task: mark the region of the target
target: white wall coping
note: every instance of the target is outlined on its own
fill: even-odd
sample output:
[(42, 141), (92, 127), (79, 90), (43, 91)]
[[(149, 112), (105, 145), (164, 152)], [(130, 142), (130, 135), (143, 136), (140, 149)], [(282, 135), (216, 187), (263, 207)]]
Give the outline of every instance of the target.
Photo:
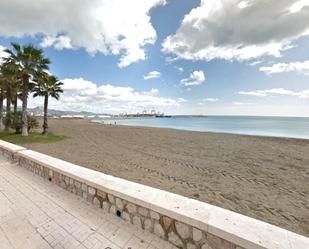
[(128, 201), (152, 210), (215, 235), (245, 248), (260, 249), (260, 248), (283, 249), (309, 249), (309, 238), (300, 235), (270, 224), (203, 202), (192, 199), (165, 191), (122, 179), (70, 163), (44, 154), (29, 150), (18, 151), (18, 155), (27, 158), (55, 171), (68, 176), (79, 181)]
[(10, 143), (0, 139), (0, 148), (1, 148), (5, 150), (9, 151), (13, 153), (15, 153), (22, 150), (26, 150), (26, 148)]

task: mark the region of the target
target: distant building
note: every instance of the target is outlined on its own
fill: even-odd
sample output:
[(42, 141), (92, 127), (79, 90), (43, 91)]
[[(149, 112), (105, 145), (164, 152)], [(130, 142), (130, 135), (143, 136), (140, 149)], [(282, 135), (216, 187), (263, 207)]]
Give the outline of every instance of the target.
[(111, 116), (109, 115), (98, 115), (99, 118), (111, 118)]

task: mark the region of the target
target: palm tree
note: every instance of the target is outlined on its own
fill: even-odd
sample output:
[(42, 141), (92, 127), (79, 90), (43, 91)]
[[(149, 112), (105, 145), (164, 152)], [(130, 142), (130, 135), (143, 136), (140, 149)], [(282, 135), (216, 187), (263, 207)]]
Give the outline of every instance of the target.
[(20, 81), (18, 77), (19, 73), (19, 69), (18, 66), (10, 61), (6, 61), (1, 65), (2, 85), (2, 89), (3, 99), (5, 96), (6, 100), (6, 112), (5, 127), (5, 131), (9, 131), (11, 123), (11, 107), (12, 99), (14, 99), (14, 89), (16, 89), (20, 83)]
[(4, 77), (1, 72), (1, 67), (0, 70), (0, 130), (3, 130), (3, 109), (4, 93), (4, 83), (5, 85), (4, 81)]
[(34, 93), (33, 97), (41, 96), (44, 97), (44, 113), (43, 126), (43, 130), (42, 134), (47, 134), (48, 132), (48, 121), (47, 117), (48, 111), (48, 106), (49, 96), (58, 100), (60, 96), (60, 95), (63, 91), (61, 87), (64, 84), (58, 80), (56, 76), (49, 75), (45, 72), (40, 72), (42, 73), (37, 74), (37, 80), (38, 84), (36, 85), (34, 89)]
[(15, 115), (17, 112), (17, 103), (20, 98), (21, 101), (22, 93), (22, 82), (20, 78), (17, 78), (16, 81), (12, 82), (11, 87), (11, 99), (12, 97), (13, 111)]
[(32, 45), (28, 45), (22, 46), (16, 43), (12, 43), (13, 50), (7, 49), (4, 51), (10, 55), (6, 60), (14, 63), (19, 66), (20, 70), (20, 75), (22, 82), (22, 136), (28, 136), (28, 132), (27, 107), (29, 88), (29, 80), (34, 76), (36, 72), (44, 70), (48, 70), (48, 64), (50, 64), (50, 60), (44, 57), (43, 50), (36, 48)]
[(4, 95), (2, 87), (0, 90), (0, 130), (3, 130), (3, 105)]

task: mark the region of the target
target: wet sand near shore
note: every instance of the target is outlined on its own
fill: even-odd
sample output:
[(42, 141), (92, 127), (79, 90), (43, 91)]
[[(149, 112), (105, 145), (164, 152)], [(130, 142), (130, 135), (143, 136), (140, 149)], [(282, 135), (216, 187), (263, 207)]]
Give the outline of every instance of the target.
[(59, 142), (46, 144), (31, 144), (22, 146), (47, 154), (105, 173), (200, 200), (255, 218), (262, 220), (309, 237), (309, 140), (262, 137), (200, 132), (194, 132), (155, 128), (101, 125), (78, 119), (49, 119), (50, 132), (61, 135), (67, 135), (69, 138)]

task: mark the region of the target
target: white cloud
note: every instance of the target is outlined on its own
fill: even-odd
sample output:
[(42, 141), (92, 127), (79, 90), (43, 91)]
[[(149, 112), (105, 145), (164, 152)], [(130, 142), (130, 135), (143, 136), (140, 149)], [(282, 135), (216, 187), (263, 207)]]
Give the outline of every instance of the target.
[(159, 90), (154, 88), (153, 88), (149, 91), (151, 92), (144, 92), (142, 93), (153, 95), (151, 96), (155, 96), (159, 94)]
[(180, 103), (184, 103), (188, 101), (187, 100), (183, 98), (178, 98), (178, 102)]
[[(50, 102), (50, 108), (62, 110), (89, 111), (103, 113), (138, 112), (145, 108), (150, 109), (154, 108), (161, 111), (169, 110), (169, 108), (180, 106), (185, 100), (180, 98), (176, 99), (161, 97), (159, 94), (159, 90), (153, 88), (149, 91), (141, 92), (135, 90), (131, 87), (115, 86), (110, 84), (98, 85), (90, 81), (88, 81), (82, 78), (77, 78), (73, 79), (66, 79), (60, 80), (64, 83), (63, 88), (64, 92), (61, 96), (60, 100), (58, 101), (51, 99)], [(34, 99), (30, 98), (29, 100), (32, 107), (43, 104), (42, 99)]]
[(309, 89), (305, 90), (302, 91), (297, 93), (297, 95), (300, 97), (298, 98), (305, 99), (309, 98)]
[(293, 91), (284, 89), (285, 88), (273, 88), (275, 89), (264, 90), (265, 93), (268, 94), (286, 95), (294, 95), (295, 93)]
[(180, 26), (175, 34), (168, 36), (162, 44), (164, 52), (173, 54), (178, 58), (193, 60), (204, 60), (208, 61), (214, 59), (237, 60), (241, 61), (254, 59), (264, 56), (271, 56), (280, 57), (282, 51), (286, 50), (294, 46), (293, 42), (299, 38), (309, 34), (309, 7), (304, 4), (294, 12), (289, 9), (299, 1), (295, 0), (241, 1), (243, 0), (201, 0), (200, 6), (191, 10), (184, 18)]
[(216, 98), (206, 98), (202, 100), (205, 100), (203, 101), (212, 102), (216, 102), (220, 99)]
[(264, 90), (248, 91), (241, 91), (237, 92), (238, 94), (245, 95), (261, 97), (271, 96), (278, 95), (295, 96), (302, 99), (307, 98), (309, 98), (309, 88), (308, 90), (298, 91), (300, 92), (285, 89), (283, 88), (275, 88), (271, 89)]
[(237, 106), (241, 106), (252, 105), (252, 103), (242, 102), (233, 102), (232, 104)]
[(190, 77), (181, 80), (181, 85), (188, 86), (197, 86), (202, 84), (205, 80), (205, 76), (203, 71), (193, 71), (190, 75)]
[(41, 46), (46, 47), (52, 47), (50, 46), (56, 47), (54, 48), (58, 50), (67, 49), (71, 49), (73, 48), (71, 44), (71, 39), (67, 36), (61, 35), (57, 37), (50, 36), (46, 36), (41, 43)]
[(255, 61), (251, 62), (248, 64), (251, 66), (255, 66), (262, 63), (264, 61), (260, 60)]
[(143, 1), (135, 0), (130, 1), (124, 0), (94, 0), (90, 2), (86, 1), (72, 0), (46, 0), (42, 1), (32, 0), (23, 1), (17, 0), (12, 0), (8, 1), (0, 1), (0, 35), (6, 37), (19, 37), (39, 35), (43, 37), (41, 46), (53, 46), (57, 49), (70, 48), (85, 48), (88, 53), (93, 54), (98, 53), (120, 55), (120, 61), (118, 65), (122, 67), (128, 66), (132, 63), (146, 58), (144, 46), (148, 44), (153, 44), (156, 40), (156, 32), (151, 23), (151, 19), (149, 13), (151, 9), (157, 6), (165, 4), (165, 0), (147, 0)]
[(177, 70), (182, 73), (184, 70), (182, 67), (177, 67)]
[(293, 5), (291, 5), (289, 9), (291, 11), (289, 12), (295, 13), (302, 10), (304, 7), (309, 6), (309, 4), (308, 0), (300, 0), (296, 1)]
[(268, 67), (262, 67), (261, 66), (260, 71), (264, 72), (269, 75), (271, 74), (275, 74), (287, 72), (294, 72), (298, 74), (300, 74), (309, 75), (309, 60), (305, 60), (307, 61), (300, 62), (282, 63), (273, 64), (272, 66)]
[(3, 59), (7, 57), (9, 55), (4, 51), (6, 48), (0, 45), (0, 64), (4, 63), (3, 62)]
[(152, 71), (150, 72), (146, 75), (144, 77), (145, 80), (151, 79), (158, 78), (161, 76), (161, 73), (157, 71)]
[(264, 90), (258, 90), (254, 91), (241, 91), (237, 92), (238, 94), (245, 95), (254, 96), (263, 97), (267, 96), (267, 95)]
[(217, 102), (220, 100), (217, 98), (205, 98), (201, 100), (202, 101), (198, 103), (198, 105), (203, 106), (207, 105), (209, 104), (205, 102), (210, 102), (215, 103), (213, 102)]
[(238, 8), (242, 9), (248, 7), (249, 5), (249, 1), (242, 1), (240, 2), (239, 2), (237, 6), (238, 6)]

